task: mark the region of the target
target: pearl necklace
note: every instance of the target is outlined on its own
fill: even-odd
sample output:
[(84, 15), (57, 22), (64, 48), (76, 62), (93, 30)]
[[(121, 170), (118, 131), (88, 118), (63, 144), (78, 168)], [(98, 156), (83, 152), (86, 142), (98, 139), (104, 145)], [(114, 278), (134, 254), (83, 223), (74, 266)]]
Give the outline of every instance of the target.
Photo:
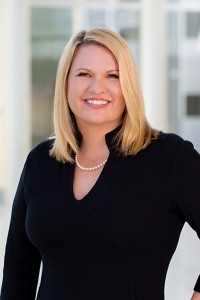
[(75, 156), (75, 161), (77, 165), (81, 170), (86, 171), (93, 171), (98, 169), (102, 167), (106, 164), (107, 160), (107, 159), (105, 160), (101, 163), (95, 166), (91, 167), (84, 167), (79, 164), (77, 154)]

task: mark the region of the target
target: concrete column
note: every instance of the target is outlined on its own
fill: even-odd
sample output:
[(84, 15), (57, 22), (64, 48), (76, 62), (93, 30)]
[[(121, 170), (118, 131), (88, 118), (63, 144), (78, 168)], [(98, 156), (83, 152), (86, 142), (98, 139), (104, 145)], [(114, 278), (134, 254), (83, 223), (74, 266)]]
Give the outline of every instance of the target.
[(146, 108), (146, 114), (151, 125), (161, 130), (167, 130), (168, 126), (168, 115), (167, 92), (167, 76), (166, 67), (167, 63), (166, 44), (166, 37), (164, 0), (142, 0), (141, 25), (141, 78), (142, 85)]
[(4, 162), (5, 162), (4, 156), (5, 158), (5, 151), (4, 146), (5, 134), (4, 130), (5, 126), (5, 102), (4, 97), (5, 93), (4, 88), (4, 79), (3, 68), (4, 56), (3, 41), (4, 43), (3, 36), (3, 29), (4, 9), (4, 1), (0, 1), (0, 52), (0, 206), (4, 199), (4, 194), (6, 182), (5, 181), (5, 172), (6, 166)]
[(3, 33), (2, 37), (4, 50), (2, 71), (4, 80), (3, 96), (5, 105), (5, 139), (3, 147), (5, 147), (6, 151), (5, 161), (6, 165), (5, 175), (7, 183), (7, 188), (6, 199), (12, 202), (21, 171), (26, 155), (30, 148), (30, 98), (29, 93), (30, 89), (29, 68), (28, 48), (29, 44), (29, 37), (27, 31), (29, 27), (28, 17), (28, 9), (25, 5), (25, 0), (3, 0), (4, 4)]

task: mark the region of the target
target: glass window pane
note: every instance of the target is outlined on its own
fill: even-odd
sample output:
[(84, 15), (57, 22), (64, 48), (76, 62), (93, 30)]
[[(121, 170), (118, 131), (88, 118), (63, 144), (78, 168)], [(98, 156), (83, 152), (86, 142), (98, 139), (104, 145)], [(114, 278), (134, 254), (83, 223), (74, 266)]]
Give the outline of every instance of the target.
[(199, 0), (166, 0), (166, 2), (171, 3), (175, 3), (186, 4), (184, 3), (191, 4), (200, 4)]
[(142, 0), (120, 0), (120, 2), (140, 2)]
[(187, 98), (187, 115), (190, 116), (200, 116), (200, 94), (198, 95), (188, 95)]
[(198, 34), (200, 39), (200, 13), (193, 13), (189, 12), (188, 14), (187, 12), (187, 37), (190, 38), (198, 38)]
[[(106, 2), (108, 3), (113, 2), (111, 3), (115, 2), (119, 2), (117, 1), (124, 2), (139, 2), (142, 0), (73, 0), (73, 4), (77, 4), (78, 3), (79, 5), (79, 2), (82, 6), (84, 3), (85, 2), (100, 2), (98, 3)], [(70, 0), (65, 0), (65, 2), (72, 4), (72, 1)], [(44, 3), (50, 1), (48, 0), (43, 0)], [(58, 0), (54, 0), (56, 4), (57, 3), (59, 2)], [(34, 2), (34, 0), (29, 0), (32, 1)]]
[(84, 18), (83, 23), (86, 24), (86, 27), (92, 27), (99, 26), (106, 27), (112, 29), (120, 34), (127, 42), (133, 53), (137, 63), (139, 69), (139, 38), (140, 18), (140, 14), (139, 12), (124, 10), (103, 10), (89, 9), (84, 12)]
[(124, 10), (120, 10), (116, 12), (115, 20), (117, 29), (117, 30), (120, 34), (127, 42), (129, 46), (133, 53), (134, 57), (136, 60), (138, 68), (140, 68), (139, 55), (140, 50), (139, 47), (139, 36), (140, 30), (139, 32), (140, 24), (140, 13), (138, 12)]
[[(169, 112), (171, 131), (177, 131), (185, 138), (192, 141), (198, 150), (200, 150), (200, 142), (198, 137), (200, 129), (200, 112), (199, 114), (200, 106), (200, 84), (199, 86), (200, 78), (200, 12), (169, 12), (167, 20), (168, 36), (168, 84), (169, 90), (168, 94), (169, 98)], [(194, 127), (194, 117), (196, 118)]]
[(32, 39), (31, 44), (32, 58), (31, 62), (32, 72), (32, 141), (33, 145), (37, 143), (41, 140), (51, 135), (53, 129), (52, 122), (52, 112), (53, 104), (54, 86), (57, 66), (58, 60), (66, 42), (72, 34), (71, 9), (39, 8), (32, 8), (31, 13), (31, 35)]
[(168, 99), (170, 109), (169, 110), (169, 123), (171, 127), (170, 129), (176, 131), (178, 126), (177, 125), (177, 111), (178, 101), (177, 103), (178, 95), (178, 71), (179, 73), (178, 64), (178, 17), (177, 13), (171, 12), (173, 13), (168, 13), (167, 19), (168, 27), (167, 25), (168, 31), (168, 76), (169, 80), (168, 84), (169, 88), (168, 93)]
[[(92, 10), (85, 10), (84, 14), (83, 15), (83, 23), (87, 28), (92, 27), (104, 27), (106, 26), (106, 11), (102, 9), (97, 9), (99, 10), (94, 9), (90, 9)], [(110, 13), (108, 12), (107, 12), (108, 15)]]

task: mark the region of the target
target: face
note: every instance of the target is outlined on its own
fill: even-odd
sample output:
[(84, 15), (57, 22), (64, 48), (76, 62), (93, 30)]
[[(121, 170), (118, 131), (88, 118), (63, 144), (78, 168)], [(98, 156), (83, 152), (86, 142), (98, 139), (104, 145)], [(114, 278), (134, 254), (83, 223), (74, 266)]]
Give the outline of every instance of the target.
[(120, 85), (118, 65), (116, 60), (113, 55), (108, 49), (98, 45), (91, 44), (89, 45), (84, 45), (79, 48), (72, 63), (68, 79), (68, 100), (69, 106), (75, 116), (79, 129), (86, 124), (95, 125), (106, 125), (110, 130), (121, 124), (122, 120), (122, 116), (125, 109), (125, 104)]

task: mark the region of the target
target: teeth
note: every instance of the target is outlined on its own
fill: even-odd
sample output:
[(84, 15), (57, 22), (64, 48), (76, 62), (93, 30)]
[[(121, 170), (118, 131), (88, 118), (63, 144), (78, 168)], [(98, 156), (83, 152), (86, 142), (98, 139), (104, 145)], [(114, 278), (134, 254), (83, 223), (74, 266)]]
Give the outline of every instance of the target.
[(96, 105), (104, 105), (108, 103), (108, 101), (104, 100), (93, 100), (89, 99), (85, 101), (89, 104)]

